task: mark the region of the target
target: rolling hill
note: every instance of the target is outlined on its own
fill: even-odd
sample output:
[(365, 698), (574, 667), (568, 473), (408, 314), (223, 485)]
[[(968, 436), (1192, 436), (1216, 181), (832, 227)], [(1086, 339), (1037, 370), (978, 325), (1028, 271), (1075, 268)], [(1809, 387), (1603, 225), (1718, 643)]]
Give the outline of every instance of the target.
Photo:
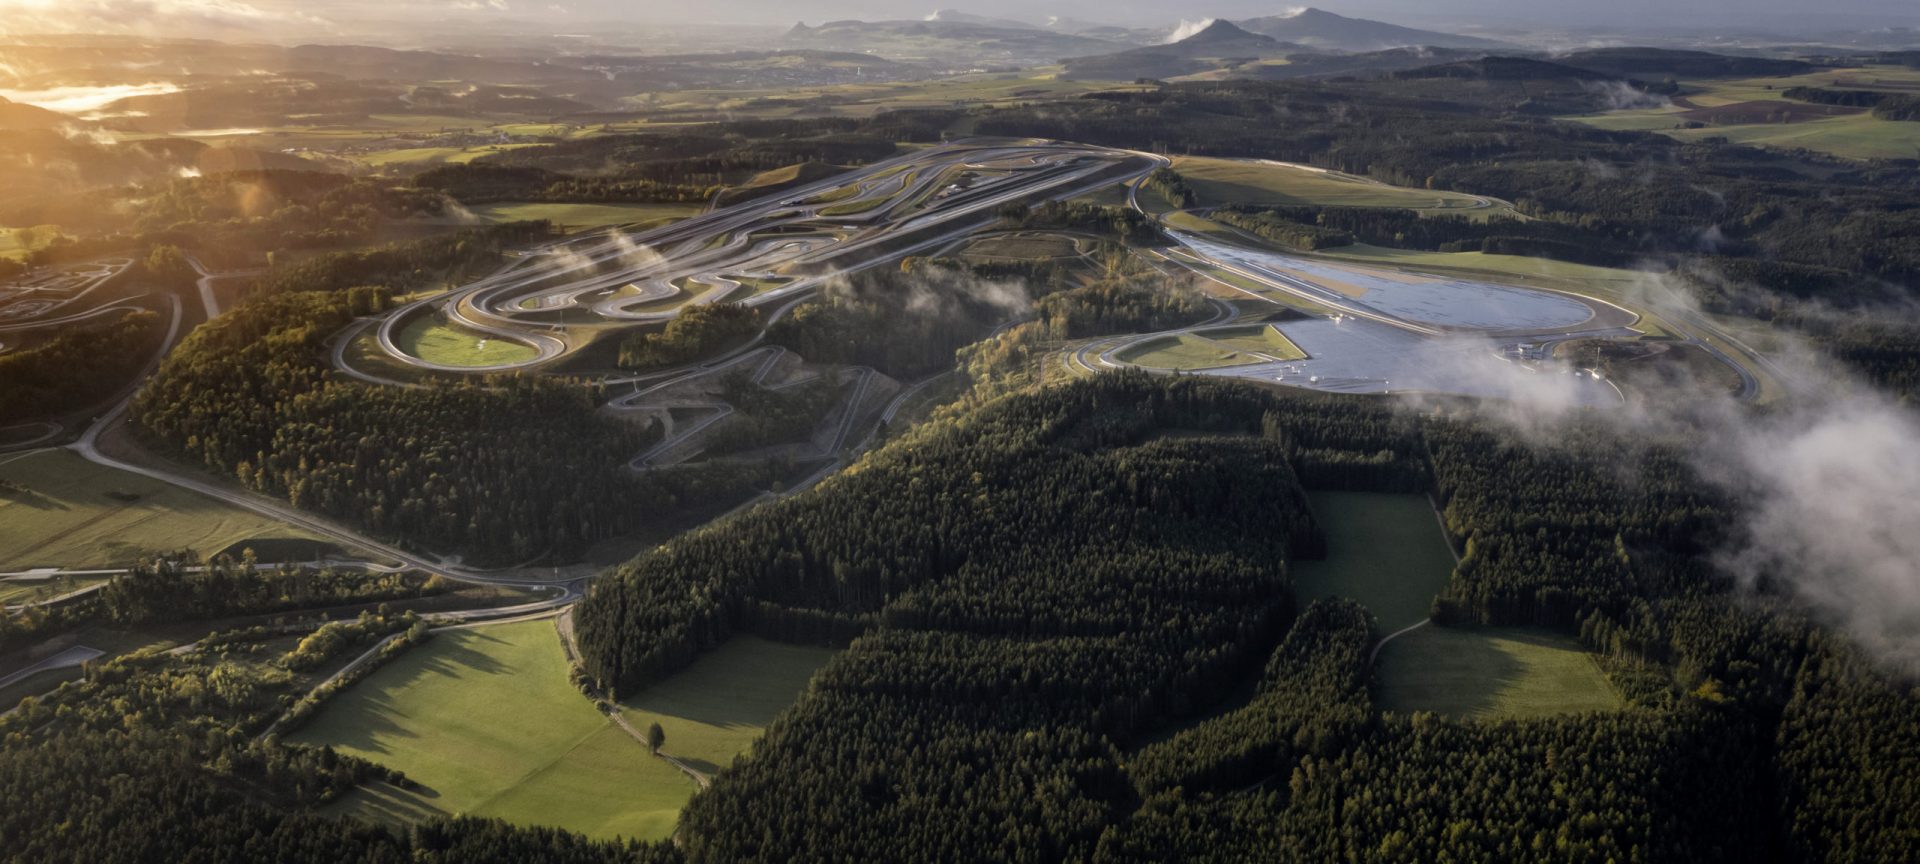
[(1253, 60), (1282, 57), (1300, 50), (1301, 46), (1282, 42), (1273, 38), (1249, 32), (1221, 18), (1192, 36), (1171, 44), (1143, 47), (1109, 54), (1068, 59), (1064, 62), (1067, 77), (1087, 79), (1130, 80), (1138, 78), (1171, 78), (1218, 69), (1233, 68)]
[(1620, 77), (1644, 78), (1659, 77), (1692, 78), (1782, 76), (1805, 74), (1816, 70), (1814, 65), (1800, 60), (1722, 55), (1708, 52), (1639, 47), (1621, 47), (1585, 50), (1553, 58), (1556, 63)]
[(864, 53), (897, 60), (916, 60), (975, 65), (1049, 65), (1063, 58), (1109, 52), (1125, 46), (1121, 43), (1025, 26), (1012, 27), (946, 20), (880, 21), (841, 20), (811, 26), (799, 22), (782, 37), (783, 46)]
[(1351, 18), (1313, 8), (1308, 8), (1294, 13), (1239, 21), (1238, 25), (1248, 31), (1321, 50), (1366, 52), (1413, 46), (1493, 50), (1514, 47), (1494, 40), (1410, 28), (1372, 20)]

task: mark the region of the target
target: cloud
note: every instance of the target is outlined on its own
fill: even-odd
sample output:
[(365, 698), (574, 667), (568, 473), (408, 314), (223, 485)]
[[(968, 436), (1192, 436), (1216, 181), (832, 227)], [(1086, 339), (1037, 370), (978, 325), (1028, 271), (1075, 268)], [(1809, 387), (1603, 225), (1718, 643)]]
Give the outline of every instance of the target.
[(323, 25), (325, 20), (303, 12), (270, 10), (239, 0), (0, 0), (0, 35), (71, 32), (152, 35), (164, 31), (231, 31), (235, 30), (256, 31), (283, 24)]
[(95, 111), (121, 99), (138, 96), (161, 95), (179, 92), (183, 89), (178, 84), (163, 81), (95, 87), (91, 86), (70, 86), (31, 90), (0, 89), (0, 96), (14, 102), (24, 103), (63, 113), (83, 113)]
[[(1710, 555), (1713, 565), (1747, 591), (1793, 596), (1804, 608), (1886, 662), (1920, 673), (1920, 494), (1920, 412), (1899, 402), (1799, 340), (1783, 339), (1766, 354), (1765, 370), (1789, 395), (1763, 407), (1748, 404), (1713, 386), (1686, 386), (1609, 410), (1581, 410), (1545, 393), (1520, 391), (1476, 407), (1477, 416), (1508, 427), (1537, 447), (1561, 447), (1568, 421), (1610, 430), (1629, 451), (1648, 445), (1682, 448), (1699, 480), (1731, 502), (1734, 514), (1727, 542)], [(1698, 303), (1676, 278), (1649, 273), (1630, 302), (1673, 321), (1699, 320)], [(1810, 305), (1796, 310), (1809, 317), (1847, 316), (1855, 321), (1914, 321), (1915, 308), (1909, 303), (1843, 313)]]
[(1203, 31), (1214, 23), (1216, 19), (1209, 18), (1190, 21), (1183, 19), (1166, 39), (1167, 44), (1175, 43), (1191, 37)]

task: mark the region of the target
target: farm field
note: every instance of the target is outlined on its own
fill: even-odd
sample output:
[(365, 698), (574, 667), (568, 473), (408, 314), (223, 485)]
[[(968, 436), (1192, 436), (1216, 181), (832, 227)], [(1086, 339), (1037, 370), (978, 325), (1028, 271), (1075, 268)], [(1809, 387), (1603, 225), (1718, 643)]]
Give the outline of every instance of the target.
[(1446, 586), (1455, 564), (1429, 500), (1423, 495), (1316, 491), (1309, 494), (1310, 505), (1328, 543), (1325, 560), (1293, 562), (1290, 568), (1302, 606), (1320, 596), (1339, 595), (1358, 601), (1374, 613), (1382, 636), (1427, 619), (1434, 596)]
[(320, 540), (313, 535), (254, 513), (142, 476), (96, 465), (67, 450), (48, 450), (0, 457), (0, 481), (11, 485), (0, 493), (0, 572), (54, 566), (75, 569), (126, 566), (153, 554), (189, 549), (205, 555), (257, 538)]
[[(385, 824), (402, 824), (431, 816), (455, 813), (502, 818), (520, 824), (557, 826), (600, 838), (659, 839), (671, 835), (680, 809), (696, 790), (694, 782), (599, 713), (569, 682), (565, 655), (550, 619), (440, 632), (338, 697), (289, 741), (314, 746), (326, 745), (399, 769), (429, 789), (415, 793), (384, 784), (358, 791), (333, 809)], [(748, 748), (772, 718), (793, 702), (832, 652), (738, 636), (681, 673), (625, 700), (621, 709), (637, 729), (658, 721), (668, 734), (664, 751), (705, 772), (719, 769)]]
[(481, 205), (471, 208), (471, 212), (483, 220), (492, 223), (532, 220), (545, 220), (567, 229), (576, 229), (680, 219), (700, 213), (702, 207), (694, 204), (616, 204), (522, 202)]
[(569, 682), (564, 651), (551, 619), (440, 632), (338, 696), (304, 728), (287, 737), (290, 743), (330, 747), (396, 768), (427, 788), (418, 793), (385, 786), (360, 791), (333, 805), (333, 810), (388, 824), (400, 824), (431, 815), (462, 813), (532, 825), (551, 825), (598, 837), (662, 838), (670, 834), (680, 806), (694, 790), (693, 783), (605, 718)]
[[(1854, 159), (1913, 158), (1920, 152), (1920, 123), (1882, 120), (1865, 111), (1832, 110), (1827, 106), (1785, 99), (1784, 91), (1797, 86), (1907, 93), (1920, 92), (1920, 71), (1888, 65), (1826, 70), (1790, 77), (1683, 82), (1684, 91), (1677, 104), (1561, 118), (1612, 130), (1654, 131), (1685, 141), (1721, 136), (1733, 142), (1786, 149), (1801, 148)], [(1786, 122), (1716, 123), (1706, 118), (1717, 110), (1763, 105), (1776, 102), (1795, 119)], [(1705, 121), (1699, 128), (1684, 128), (1691, 121)]]
[(1195, 370), (1258, 362), (1258, 358), (1242, 354), (1203, 338), (1186, 334), (1177, 334), (1143, 342), (1119, 353), (1117, 359), (1149, 368)]
[(401, 349), (428, 362), (450, 366), (488, 366), (522, 362), (534, 358), (538, 353), (533, 347), (507, 339), (492, 338), (450, 325), (435, 315), (420, 315), (401, 330), (395, 341)]
[(1557, 714), (1617, 709), (1623, 704), (1590, 655), (1574, 640), (1554, 634), (1514, 628), (1470, 630), (1426, 626), (1405, 634), (1384, 645), (1377, 659), (1375, 700), (1380, 710), (1399, 712), (1429, 711), (1461, 719), (1531, 718)]
[(1336, 172), (1260, 161), (1195, 157), (1176, 157), (1172, 166), (1195, 192), (1200, 206), (1239, 204), (1266, 206), (1298, 205), (1407, 208), (1420, 211), (1479, 216), (1516, 214), (1502, 204), (1462, 193), (1397, 187)]
[(708, 774), (727, 767), (737, 755), (744, 755), (770, 722), (802, 695), (814, 673), (838, 652), (831, 649), (783, 644), (740, 634), (694, 662), (689, 668), (622, 701), (621, 709), (633, 727), (644, 730), (657, 721), (667, 736), (663, 751)]
[(425, 147), (392, 149), (357, 155), (355, 160), (369, 167), (382, 168), (401, 166), (423, 166), (443, 164), (464, 164), (487, 155), (533, 145), (527, 144), (491, 144), (482, 146), (466, 147)]

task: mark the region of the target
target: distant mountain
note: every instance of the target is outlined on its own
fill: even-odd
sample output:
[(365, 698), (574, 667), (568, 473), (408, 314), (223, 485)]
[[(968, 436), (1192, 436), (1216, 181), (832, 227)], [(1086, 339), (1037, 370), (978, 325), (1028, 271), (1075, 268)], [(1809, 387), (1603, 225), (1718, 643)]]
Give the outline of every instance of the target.
[(10, 130), (33, 129), (54, 129), (68, 126), (83, 125), (70, 116), (24, 103), (13, 102), (0, 96), (0, 129)]
[(1634, 47), (1589, 49), (1553, 58), (1557, 63), (1616, 76), (1645, 79), (1670, 77), (1687, 78), (1781, 76), (1809, 73), (1816, 68), (1813, 64), (1797, 60), (1723, 55), (1700, 51)]
[(1264, 65), (1250, 71), (1249, 76), (1267, 80), (1350, 76), (1359, 77), (1373, 77), (1397, 71), (1482, 58), (1486, 52), (1424, 47), (1406, 47), (1359, 53), (1293, 53), (1286, 65)]
[(1139, 78), (1171, 78), (1236, 67), (1257, 60), (1282, 57), (1300, 50), (1301, 46), (1282, 42), (1270, 37), (1249, 32), (1225, 20), (1217, 20), (1195, 34), (1172, 44), (1143, 47), (1109, 54), (1067, 59), (1064, 63), (1066, 76), (1080, 79), (1131, 80)]
[(1036, 25), (1026, 22), (1009, 19), (977, 15), (952, 9), (941, 9), (928, 16), (925, 20), (931, 22), (938, 22), (976, 25), (1008, 29), (1039, 29)]
[(1025, 26), (1007, 27), (952, 21), (873, 21), (842, 20), (812, 26), (797, 24), (781, 38), (787, 46), (872, 54), (898, 60), (944, 62), (950, 64), (1013, 66), (1050, 65), (1061, 58), (1109, 52), (1124, 47), (1124, 43)]
[(1410, 28), (1371, 20), (1351, 18), (1313, 8), (1308, 8), (1292, 14), (1251, 19), (1238, 22), (1244, 30), (1321, 50), (1368, 52), (1394, 48), (1422, 46), (1461, 49), (1499, 50), (1514, 47), (1494, 40)]
[(1047, 19), (1043, 27), (1049, 31), (1079, 35), (1121, 43), (1141, 45), (1159, 44), (1167, 41), (1168, 30), (1162, 28), (1130, 28), (1066, 17), (1055, 16)]
[(505, 60), (427, 51), (407, 51), (360, 45), (326, 45), (306, 44), (287, 48), (276, 70), (294, 74), (319, 74), (359, 80), (428, 81), (458, 80), (502, 84), (559, 84), (597, 81), (601, 76), (596, 72), (574, 67), (517, 60)]

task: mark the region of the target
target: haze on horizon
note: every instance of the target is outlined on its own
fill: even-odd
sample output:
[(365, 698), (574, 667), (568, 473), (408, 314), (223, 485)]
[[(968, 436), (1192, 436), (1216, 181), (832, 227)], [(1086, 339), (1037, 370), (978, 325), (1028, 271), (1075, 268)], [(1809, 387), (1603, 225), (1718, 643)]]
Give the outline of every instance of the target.
[[(533, 38), (573, 32), (594, 24), (622, 24), (637, 29), (697, 26), (772, 27), (850, 18), (870, 20), (923, 18), (940, 8), (1041, 24), (1051, 17), (1134, 26), (1171, 26), (1180, 20), (1212, 17), (1245, 18), (1284, 14), (1299, 6), (1255, 0), (1209, 0), (1176, 9), (1148, 0), (1052, 0), (1044, 4), (999, 0), (712, 0), (695, 8), (657, 2), (634, 3), (606, 0), (353, 0), (319, 3), (295, 0), (0, 0), (0, 34), (102, 33), (284, 41), (330, 41), (374, 37), (384, 42), (430, 39), (441, 33), (507, 29)], [(1749, 31), (1767, 28), (1783, 36), (1848, 29), (1920, 27), (1920, 5), (1870, 0), (1832, 0), (1814, 6), (1800, 0), (1622, 0), (1605, 5), (1576, 0), (1451, 0), (1439, 4), (1410, 0), (1332, 0), (1318, 7), (1339, 14), (1421, 26), (1475, 30), (1574, 27), (1643, 31), (1714, 28)]]

